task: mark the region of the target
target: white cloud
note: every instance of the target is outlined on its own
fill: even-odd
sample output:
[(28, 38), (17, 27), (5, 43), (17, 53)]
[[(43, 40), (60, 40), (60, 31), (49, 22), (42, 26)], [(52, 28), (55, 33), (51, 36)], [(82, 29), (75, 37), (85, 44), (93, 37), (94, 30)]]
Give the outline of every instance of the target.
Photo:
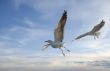
[[(19, 67), (20, 68), (25, 68), (23, 69), (28, 68), (32, 70), (34, 69), (37, 70), (46, 70), (44, 69), (48, 68), (48, 70), (54, 70), (65, 69), (72, 68), (73, 71), (75, 67), (76, 68), (80, 68), (79, 67), (84, 69), (84, 70), (88, 68), (89, 70), (91, 69), (95, 69), (97, 71), (97, 69), (102, 69), (102, 70), (105, 69), (109, 71), (109, 68), (105, 68), (110, 66), (108, 63), (109, 62), (110, 62), (108, 57), (108, 60), (103, 59), (99, 60), (101, 59), (97, 59), (93, 56), (90, 56), (90, 54), (86, 55), (76, 54), (72, 54), (72, 56), (68, 56), (64, 57), (62, 56), (52, 57), (54, 56), (48, 57), (39, 57), (39, 54), (35, 54), (37, 55), (32, 56), (34, 55), (27, 56), (29, 55), (23, 56), (11, 56), (13, 55), (9, 56), (6, 56), (0, 57), (0, 60), (1, 58), (0, 62), (2, 62), (1, 67), (0, 65), (0, 69), (3, 68), (13, 68), (11, 69)], [(42, 66), (43, 68), (43, 69), (41, 68)], [(105, 61), (107, 62), (104, 62)], [(102, 65), (103, 64), (105, 65)]]
[(2, 36), (0, 36), (3, 40), (7, 40), (14, 41), (19, 43), (24, 44), (31, 40), (36, 39), (42, 38), (44, 36), (49, 36), (50, 35), (50, 31), (48, 30), (38, 28), (35, 23), (31, 21), (28, 19), (24, 19), (22, 22), (26, 24), (26, 25), (30, 27), (26, 27), (21, 25), (16, 25), (12, 27), (5, 31), (6, 32), (8, 32)]
[[(89, 37), (84, 38), (82, 38), (82, 40), (75, 42), (74, 41), (72, 45), (71, 43), (68, 47), (72, 47), (74, 46), (74, 42), (75, 44), (76, 42), (75, 47), (82, 47), (82, 49), (83, 50), (78, 50), (80, 51), (92, 51), (97, 52), (97, 50), (102, 51), (104, 47), (105, 47), (107, 50), (109, 45), (108, 43), (110, 42), (103, 41), (104, 37), (105, 39), (108, 34), (109, 36), (109, 29), (110, 23), (109, 25), (110, 20), (109, 22), (110, 5), (109, 3), (110, 1), (108, 0), (94, 0), (90, 1), (84, 0), (83, 2), (75, 0), (65, 1), (67, 0), (62, 0), (58, 1), (60, 0), (53, 1), (47, 0), (41, 1), (33, 0), (29, 1), (31, 0), (20, 0), (18, 1), (14, 1), (17, 8), (18, 8), (23, 4), (27, 5), (31, 7), (37, 11), (41, 12), (42, 13), (41, 18), (49, 18), (49, 19), (54, 17), (55, 16), (56, 18), (56, 13), (61, 11), (66, 8), (68, 11), (68, 20), (70, 23), (69, 25), (71, 26), (70, 24), (72, 24), (74, 26), (72, 23), (74, 23), (76, 25), (78, 24), (73, 21), (79, 20), (77, 21), (81, 21), (80, 27), (76, 27), (78, 28), (74, 31), (74, 30), (73, 31), (71, 35), (74, 35), (74, 32), (76, 33), (75, 31), (78, 30), (79, 30), (79, 32), (83, 33), (88, 31), (92, 29), (91, 28), (97, 24), (100, 23), (101, 20), (104, 19), (106, 23), (104, 27), (101, 30), (102, 34), (101, 32), (101, 35), (99, 39), (101, 40), (93, 40), (92, 41), (93, 37), (90, 37), (91, 39), (86, 39), (89, 38)], [(28, 40), (30, 39), (34, 39), (37, 36), (45, 35), (47, 31), (44, 32), (44, 31), (37, 29), (38, 30), (34, 29), (26, 29), (24, 30), (29, 31), (23, 35), (26, 35), (27, 40), (26, 38), (25, 40), (24, 38), (23, 43)], [(25, 19), (24, 22), (31, 26), (33, 26), (33, 22), (32, 22), (27, 19)], [(39, 32), (40, 34), (35, 33), (36, 31)], [(40, 33), (41, 31), (43, 33)], [(84, 50), (83, 47), (85, 48)], [(67, 34), (68, 36), (68, 33)], [(101, 45), (102, 44), (104, 45)], [(87, 50), (86, 49), (87, 47)]]
[[(43, 13), (43, 14), (41, 18), (47, 18), (53, 15), (56, 15), (57, 10), (55, 9), (59, 8), (59, 10), (61, 10), (65, 8), (69, 8), (68, 12), (69, 12), (68, 20), (72, 22), (70, 23), (74, 23), (74, 20), (81, 20), (83, 24), (81, 30), (84, 32), (92, 28), (90, 27), (93, 26), (99, 22), (100, 22), (102, 18), (106, 21), (106, 24), (102, 30), (102, 36), (98, 39), (97, 40), (87, 39), (83, 38), (82, 40), (75, 42), (74, 41), (72, 45), (69, 45), (70, 48), (72, 53), (67, 53), (65, 58), (61, 54), (55, 57), (55, 55), (49, 57), (45, 57), (46, 55), (45, 51), (43, 55), (41, 52), (38, 52), (34, 53), (34, 57), (33, 55), (30, 55), (30, 57), (23, 57), (23, 55), (17, 56), (19, 55), (15, 55), (13, 58), (13, 55), (7, 56), (3, 58), (1, 56), (0, 62), (1, 60), (1, 68), (13, 68), (20, 67), (25, 69), (25, 67), (31, 69), (29, 70), (34, 69), (36, 70), (43, 66), (45, 68), (43, 69), (49, 68), (54, 71), (56, 67), (56, 70), (62, 68), (63, 68), (66, 70), (65, 68), (70, 68), (72, 71), (72, 69), (76, 71), (82, 71), (82, 70), (86, 71), (91, 70), (95, 71), (100, 70), (105, 71), (103, 70), (109, 71), (109, 69), (100, 67), (96, 68), (95, 66), (91, 66), (91, 62), (90, 65), (87, 63), (85, 61), (93, 61), (93, 62), (97, 60), (107, 60), (110, 58), (109, 53), (110, 55), (109, 46), (109, 41), (106, 37), (106, 35), (108, 35), (110, 31), (109, 30), (109, 19), (110, 11), (109, 0), (94, 0), (83, 4), (75, 2), (76, 1), (71, 0), (70, 2), (65, 0), (58, 1), (58, 0), (54, 3), (48, 0), (38, 2), (37, 0), (35, 1), (17, 0), (16, 2), (16, 6), (18, 9), (20, 5), (21, 7), (21, 4), (26, 4), (30, 6), (36, 10), (40, 10), (38, 11)], [(22, 21), (27, 25), (31, 27), (31, 28), (29, 28), (21, 26), (15, 26), (9, 29), (7, 35), (5, 35), (0, 37), (7, 40), (8, 39), (9, 39), (17, 41), (21, 43), (21, 44), (25, 44), (29, 41), (34, 39), (38, 39), (43, 37), (44, 36), (49, 36), (51, 31), (50, 31), (43, 29), (35, 28), (35, 24), (30, 20), (26, 18)], [(13, 50), (11, 48), (8, 52), (6, 49), (6, 52), (12, 54), (16, 53), (16, 52), (18, 49)], [(75, 53), (72, 51), (75, 47), (79, 49), (79, 53)], [(0, 45), (3, 46), (7, 43), (6, 42), (2, 42)], [(17, 35), (17, 39), (14, 39), (13, 34), (16, 35)], [(84, 64), (77, 63), (76, 61), (83, 62), (85, 62)], [(82, 51), (85, 53), (80, 53), (81, 50)], [(73, 6), (74, 2), (76, 3), (75, 6), (74, 4)], [(80, 70), (79, 67), (83, 68)], [(89, 53), (88, 53), (89, 51), (93, 51)], [(76, 30), (79, 30), (80, 26), (79, 28)], [(80, 48), (77, 47), (82, 47), (82, 48)], [(38, 56), (38, 57), (35, 56), (39, 55)], [(100, 62), (98, 63), (99, 65), (100, 63)], [(105, 40), (103, 39), (106, 38)], [(51, 11), (51, 15), (50, 13)], [(34, 28), (32, 28), (33, 26)], [(86, 49), (87, 47), (87, 51)], [(49, 52), (48, 54), (50, 54)], [(44, 59), (43, 57), (44, 55)], [(97, 64), (97, 62), (95, 63)], [(74, 35), (74, 32), (73, 33)]]
[(68, 1), (64, 0), (59, 0), (61, 1), (58, 0), (54, 2), (49, 0), (39, 1), (33, 0), (31, 1), (27, 0), (23, 0), (18, 2), (16, 1), (15, 0), (15, 5), (17, 4), (19, 8), (22, 4), (25, 4), (31, 7), (40, 12), (42, 12), (42, 15), (39, 17), (42, 19), (47, 19), (54, 20), (51, 18), (56, 17), (56, 12), (59, 12), (67, 8), (68, 12), (68, 21), (72, 21), (69, 23), (74, 23), (75, 19), (76, 20), (82, 21), (81, 25), (82, 25), (81, 31), (86, 32), (88, 30), (89, 32), (89, 30), (103, 19), (105, 20), (106, 24), (103, 29), (102, 32), (102, 36), (100, 37), (104, 37), (102, 38), (106, 37), (106, 35), (110, 32), (109, 29), (108, 25), (109, 27), (110, 23), (109, 25), (110, 20), (109, 22), (109, 17), (110, 13), (109, 15), (110, 9), (108, 8), (110, 8), (109, 4), (109, 0), (102, 0), (98, 1), (100, 0), (89, 1), (85, 0), (85, 1), (80, 3), (80, 1), (72, 0)]

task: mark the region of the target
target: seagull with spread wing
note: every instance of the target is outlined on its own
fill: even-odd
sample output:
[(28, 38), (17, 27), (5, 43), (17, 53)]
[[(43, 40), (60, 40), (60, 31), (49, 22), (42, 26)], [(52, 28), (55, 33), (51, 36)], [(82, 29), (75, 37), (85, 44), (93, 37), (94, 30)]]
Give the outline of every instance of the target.
[(96, 37), (98, 38), (100, 34), (99, 30), (104, 26), (105, 22), (103, 19), (100, 23), (95, 26), (94, 26), (92, 30), (79, 36), (75, 38), (75, 40), (79, 39), (88, 35), (94, 36), (94, 40)]
[(45, 50), (45, 49), (49, 47), (47, 46), (50, 46), (54, 48), (59, 48), (62, 52), (62, 53), (65, 57), (64, 51), (63, 53), (62, 47), (63, 47), (68, 51), (70, 52), (67, 48), (63, 46), (64, 42), (63, 44), (64, 32), (64, 27), (66, 23), (67, 17), (67, 11), (65, 9), (64, 12), (57, 26), (54, 31), (54, 41), (50, 40), (45, 41), (45, 42), (49, 43), (43, 46), (45, 47), (41, 50)]

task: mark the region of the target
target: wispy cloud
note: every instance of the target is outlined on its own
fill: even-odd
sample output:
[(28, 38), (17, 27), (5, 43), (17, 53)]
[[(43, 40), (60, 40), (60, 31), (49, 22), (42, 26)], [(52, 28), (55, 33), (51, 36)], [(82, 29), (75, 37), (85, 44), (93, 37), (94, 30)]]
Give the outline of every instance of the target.
[[(95, 71), (99, 70), (104, 71), (104, 70), (108, 71), (110, 70), (109, 68), (110, 64), (109, 64), (110, 62), (108, 57), (108, 60), (103, 59), (101, 60), (96, 60), (98, 59), (93, 60), (92, 59), (94, 59), (94, 57), (81, 56), (75, 55), (72, 57), (68, 56), (70, 57), (40, 57), (36, 55), (38, 55), (37, 53), (34, 57), (33, 55), (31, 56), (14, 56), (10, 55), (12, 56), (9, 56), (5, 57), (7, 56), (0, 57), (0, 59), (2, 59), (0, 62), (2, 63), (0, 67), (0, 69), (10, 69), (11, 67), (12, 71), (15, 69), (20, 68), (21, 70), (22, 71), (22, 67), (24, 70), (27, 70), (27, 68), (30, 70), (38, 70), (36, 71), (41, 70), (43, 71), (46, 70), (52, 71), (50, 70), (55, 71), (53, 70), (58, 71), (65, 69), (66, 70), (70, 69), (69, 70), (71, 71), (76, 70), (81, 71), (82, 69), (85, 70), (87, 69), (87, 71), (93, 69)], [(42, 66), (43, 68), (43, 69), (41, 68)], [(81, 69), (78, 68), (80, 67)], [(87, 59), (88, 57), (89, 59)], [(90, 59), (91, 58), (92, 58), (91, 60)]]
[[(23, 24), (24, 22), (25, 26), (20, 25), (16, 25), (12, 27), (7, 30), (4, 31), (7, 32), (7, 33), (2, 36), (0, 36), (0, 37), (4, 40), (16, 41), (20, 43), (24, 43), (30, 40), (34, 39), (38, 39), (40, 37), (47, 36), (45, 35), (50, 35), (50, 34), (49, 30), (41, 29), (37, 27), (35, 23), (34, 23), (28, 19), (25, 18), (23, 21), (21, 20)], [(26, 27), (27, 26), (29, 27)]]
[[(93, 1), (89, 1), (85, 0), (83, 3), (79, 1), (74, 0), (70, 0), (69, 2), (65, 0), (61, 0), (61, 1), (58, 0), (53, 3), (50, 2), (52, 1), (47, 0), (41, 1), (37, 1), (39, 2), (35, 1), (36, 2), (30, 1), (23, 0), (18, 2), (16, 1), (15, 0), (15, 5), (19, 6), (18, 7), (18, 8), (23, 4), (25, 4), (31, 7), (40, 12), (42, 12), (41, 19), (47, 19), (54, 20), (50, 18), (55, 17), (56, 17), (56, 11), (59, 12), (65, 9), (69, 10), (68, 11), (68, 18), (69, 18), (68, 22), (70, 23), (74, 23), (76, 21), (74, 20), (82, 21), (81, 23), (83, 31), (81, 32), (86, 32), (88, 29), (88, 32), (91, 28), (92, 25), (92, 27), (94, 26), (98, 23), (103, 19), (106, 21), (106, 24), (103, 30), (104, 33), (102, 33), (102, 37), (105, 37), (109, 31), (108, 29), (109, 27), (108, 28), (109, 24), (109, 11), (110, 13), (109, 4), (109, 0), (106, 0), (106, 2), (103, 0), (101, 0), (99, 3), (99, 0)], [(88, 18), (89, 17), (91, 18)]]
[[(110, 47), (109, 40), (110, 39), (109, 35), (110, 30), (109, 29), (110, 24), (109, 23), (109, 17), (110, 9), (109, 0), (90, 0), (92, 1), (84, 0), (85, 1), (77, 0), (72, 0), (68, 1), (64, 0), (57, 0), (53, 1), (49, 0), (40, 1), (36, 0), (15, 0), (17, 1), (12, 0), (14, 4), (17, 11), (21, 13), (19, 10), (20, 10), (21, 6), (26, 5), (30, 7), (36, 11), (36, 13), (41, 13), (39, 14), (40, 16), (39, 17), (35, 17), (37, 21), (34, 21), (28, 17), (24, 16), (24, 18), (16, 18), (16, 23), (19, 23), (12, 26), (2, 31), (6, 33), (0, 34), (0, 70), (3, 71), (16, 71), (14, 70), (23, 71), (71, 71), (106, 71), (104, 70), (109, 71), (110, 69), (110, 59), (109, 61), (110, 55), (109, 57), (110, 52), (109, 47)], [(64, 9), (68, 10), (68, 17), (67, 24), (65, 28), (65, 39), (63, 40), (71, 40), (78, 35), (82, 33), (88, 32), (90, 30), (103, 19), (104, 19), (106, 23), (104, 27), (101, 30), (101, 35), (99, 39), (94, 40), (93, 37), (88, 38), (90, 37), (89, 36), (81, 39), (80, 40), (69, 43), (69, 44), (65, 46), (71, 50), (71, 52), (70, 53), (66, 53), (66, 57), (63, 57), (60, 51), (56, 52), (51, 49), (48, 50), (44, 52), (39, 51), (42, 45), (43, 41), (49, 39), (53, 38), (53, 32), (54, 28), (53, 28), (56, 24)], [(45, 26), (46, 28), (43, 27)], [(33, 51), (30, 50), (32, 49)]]

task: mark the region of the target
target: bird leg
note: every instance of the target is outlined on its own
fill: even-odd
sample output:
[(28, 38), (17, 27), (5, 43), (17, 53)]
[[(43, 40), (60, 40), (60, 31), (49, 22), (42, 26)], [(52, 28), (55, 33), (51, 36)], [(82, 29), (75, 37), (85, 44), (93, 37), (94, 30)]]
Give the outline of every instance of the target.
[(47, 47), (51, 44), (48, 44), (44, 45), (42, 50), (45, 50), (47, 48), (49, 48)]
[(59, 48), (62, 52), (63, 55), (65, 56), (65, 55), (62, 49), (60, 48)]
[(94, 39), (96, 39), (95, 36), (94, 34)]
[(70, 51), (70, 50), (63, 46), (69, 53)]
[(100, 32), (97, 32), (96, 34), (97, 38), (99, 38)]
[(94, 35), (94, 40), (96, 35), (97, 38), (99, 38), (100, 32), (96, 32)]
[(99, 38), (99, 35), (97, 35), (97, 38)]

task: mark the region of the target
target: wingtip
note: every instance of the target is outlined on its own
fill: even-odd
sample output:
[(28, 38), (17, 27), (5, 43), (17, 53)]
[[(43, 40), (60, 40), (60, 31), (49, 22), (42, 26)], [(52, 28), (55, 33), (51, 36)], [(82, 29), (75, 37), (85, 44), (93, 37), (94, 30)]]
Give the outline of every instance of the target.
[(78, 39), (76, 39), (76, 38), (72, 40), (72, 42)]
[(64, 10), (64, 14), (67, 14), (67, 10)]
[(78, 38), (73, 39), (76, 40), (78, 40)]
[(74, 40), (78, 40), (79, 38), (80, 37), (76, 37), (75, 39), (74, 37)]
[(101, 22), (104, 23), (105, 23), (104, 19), (103, 18)]
[(67, 12), (67, 10), (64, 10), (64, 12)]

